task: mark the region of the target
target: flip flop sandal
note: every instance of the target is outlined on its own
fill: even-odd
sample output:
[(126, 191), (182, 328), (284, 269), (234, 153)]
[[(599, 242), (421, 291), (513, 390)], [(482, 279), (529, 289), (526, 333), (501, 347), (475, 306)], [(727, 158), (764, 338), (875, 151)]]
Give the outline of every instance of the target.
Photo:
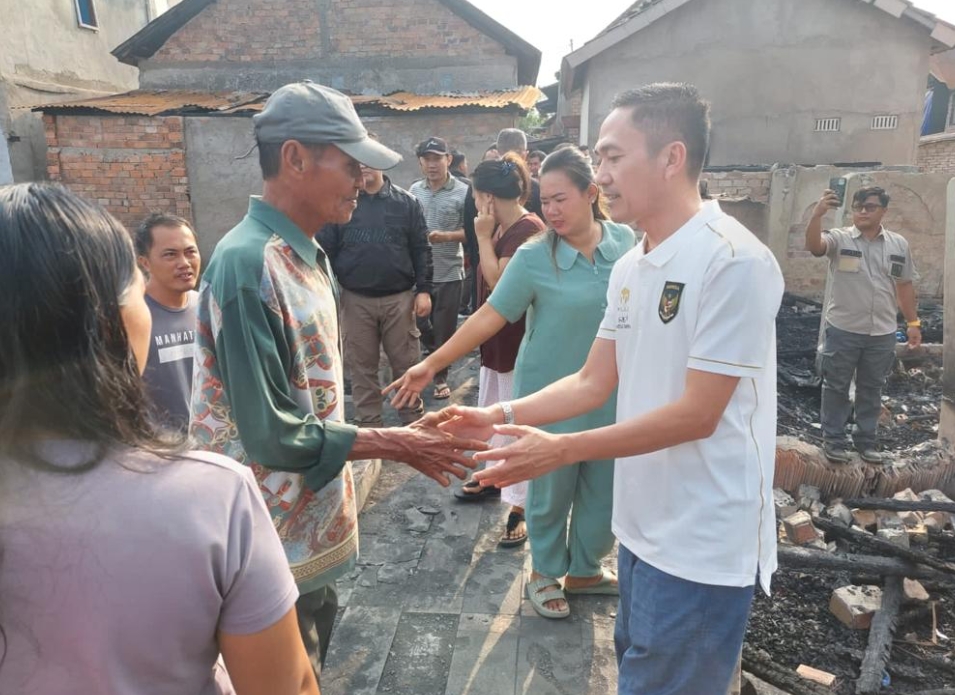
[(475, 480), (469, 480), (453, 492), (454, 497), (459, 500), (468, 502), (479, 501), (492, 497), (499, 497), (501, 493), (500, 488), (492, 486), (483, 487)]
[[(553, 619), (563, 619), (569, 617), (570, 613), (569, 605), (562, 610), (547, 609), (544, 604), (550, 601), (562, 599), (566, 602), (566, 597), (563, 590), (559, 588), (560, 584), (558, 580), (543, 577), (536, 580), (527, 581), (527, 597), (535, 611), (543, 617)], [(547, 587), (557, 585), (557, 589), (543, 590)]]
[(527, 540), (526, 523), (522, 533), (518, 536), (511, 536), (518, 528), (520, 524), (524, 524), (525, 518), (523, 514), (511, 511), (508, 515), (505, 532), (498, 543), (499, 547), (506, 548), (518, 547), (524, 544)]
[(601, 580), (595, 584), (583, 587), (576, 588), (564, 587), (565, 594), (572, 595), (602, 595), (619, 596), (619, 585), (615, 580), (617, 579), (616, 575), (607, 570), (603, 570)]
[(450, 398), (451, 394), (451, 391), (447, 383), (436, 384), (433, 395), (434, 399), (439, 400), (444, 400)]

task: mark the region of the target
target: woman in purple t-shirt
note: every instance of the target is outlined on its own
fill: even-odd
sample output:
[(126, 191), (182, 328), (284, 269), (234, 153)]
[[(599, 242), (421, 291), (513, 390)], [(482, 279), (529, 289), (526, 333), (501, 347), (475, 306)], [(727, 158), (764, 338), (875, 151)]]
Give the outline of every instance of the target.
[(31, 695), (72, 692), (105, 694), (139, 692), (165, 695), (239, 693), (319, 693), (299, 632), (293, 605), (298, 595), (281, 546), (250, 471), (230, 459), (206, 453), (185, 453), (156, 433), (149, 420), (141, 377), (149, 347), (150, 317), (130, 238), (124, 228), (105, 211), (57, 185), (27, 184), (0, 189), (0, 397), (0, 693)]

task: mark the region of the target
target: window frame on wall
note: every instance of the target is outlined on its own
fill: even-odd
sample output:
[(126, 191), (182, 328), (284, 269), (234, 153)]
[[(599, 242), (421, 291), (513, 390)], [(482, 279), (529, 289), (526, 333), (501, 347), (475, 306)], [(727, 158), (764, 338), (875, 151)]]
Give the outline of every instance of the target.
[(75, 9), (77, 19), (77, 23), (80, 28), (96, 31), (99, 29), (98, 20), (95, 4), (95, 0), (74, 0), (73, 4)]

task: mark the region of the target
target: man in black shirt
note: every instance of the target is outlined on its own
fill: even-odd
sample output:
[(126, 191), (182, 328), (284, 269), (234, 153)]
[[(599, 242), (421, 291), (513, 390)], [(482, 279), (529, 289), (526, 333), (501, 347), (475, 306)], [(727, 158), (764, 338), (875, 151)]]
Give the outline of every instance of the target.
[[(341, 289), (342, 323), (345, 365), (350, 373), (358, 425), (382, 427), (382, 399), (378, 375), (382, 345), (396, 379), (419, 360), (419, 333), (414, 318), (430, 315), (433, 266), (427, 226), (422, 208), (414, 196), (392, 183), (382, 172), (362, 167), (364, 190), (360, 193), (356, 210), (347, 225), (326, 225), (316, 237), (328, 256)], [(420, 417), (424, 405), (419, 401), (417, 405), (400, 410), (401, 421), (408, 423)]]

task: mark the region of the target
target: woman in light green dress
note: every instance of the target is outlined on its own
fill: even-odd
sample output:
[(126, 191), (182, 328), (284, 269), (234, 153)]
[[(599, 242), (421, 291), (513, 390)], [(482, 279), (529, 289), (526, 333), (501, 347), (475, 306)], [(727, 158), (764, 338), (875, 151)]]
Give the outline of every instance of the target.
[[(541, 202), (549, 228), (546, 234), (520, 247), (508, 264), (487, 303), (466, 322), (445, 345), (387, 388), (399, 390), (393, 402), (397, 406), (418, 396), (438, 370), (465, 355), (509, 323), (526, 314), (526, 331), (515, 366), (514, 398), (525, 396), (579, 370), (585, 362), (606, 307), (606, 294), (612, 265), (635, 244), (631, 228), (606, 220), (592, 168), (577, 149), (568, 147), (548, 155), (541, 169)], [(614, 539), (611, 529), (613, 460), (582, 461), (529, 482), (526, 516), (533, 566), (527, 595), (538, 614), (559, 619), (570, 615), (565, 593), (611, 593), (616, 590), (616, 578), (601, 568), (601, 560), (611, 551)], [(585, 415), (548, 426), (545, 430), (555, 433), (575, 432), (607, 426), (615, 421), (615, 394), (604, 406)]]

